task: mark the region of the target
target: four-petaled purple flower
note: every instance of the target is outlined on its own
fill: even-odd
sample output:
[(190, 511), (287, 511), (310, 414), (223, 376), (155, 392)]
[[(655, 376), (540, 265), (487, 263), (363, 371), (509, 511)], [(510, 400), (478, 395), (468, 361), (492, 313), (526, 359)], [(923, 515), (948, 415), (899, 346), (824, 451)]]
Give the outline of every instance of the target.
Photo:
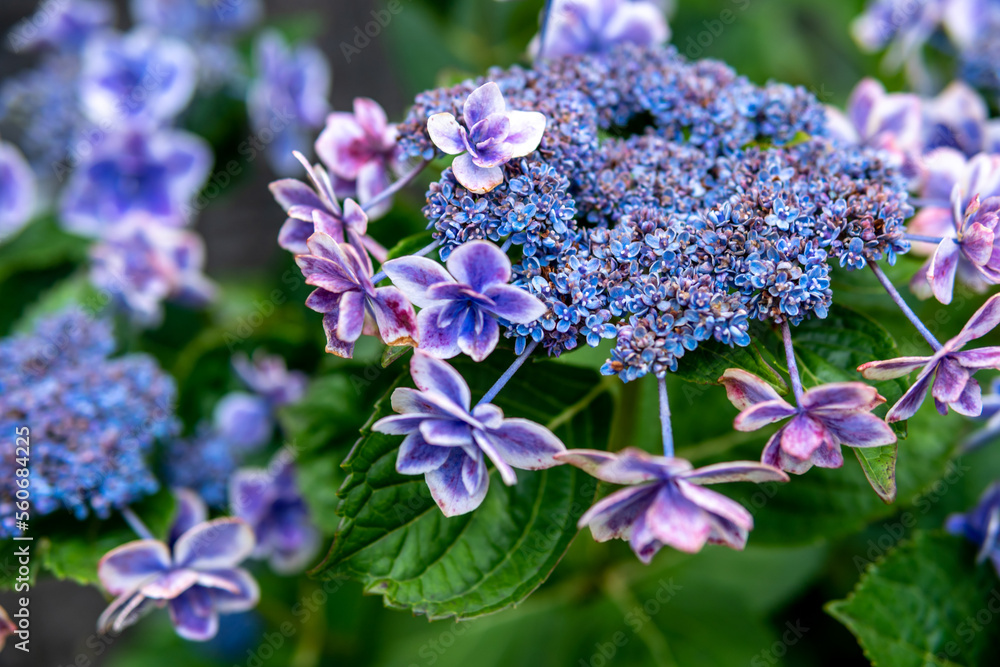
[(452, 167), (455, 179), (471, 192), (481, 194), (491, 191), (503, 182), (504, 175), (500, 166), (513, 158), (527, 155), (537, 149), (545, 129), (546, 119), (542, 113), (529, 111), (508, 111), (499, 86), (494, 82), (488, 82), (471, 93), (465, 102), (463, 110), (464, 128), (450, 112), (437, 113), (429, 117), (427, 123), (428, 134), (435, 145), (446, 154), (456, 155)]
[(410, 368), (411, 375), (418, 389), (397, 388), (391, 398), (393, 409), (400, 414), (379, 419), (371, 428), (375, 432), (406, 436), (400, 447), (395, 467), (399, 473), (409, 475), (423, 474), (432, 496), (446, 517), (472, 512), (481, 504), (487, 493), (490, 478), (483, 455), (492, 461), (505, 485), (516, 484), (514, 469), (539, 470), (557, 465), (554, 455), (565, 450), (563, 443), (550, 431), (539, 424), (520, 418), (505, 418), (501, 409), (491, 404), (478, 404), (470, 409), (471, 397), (468, 385), (457, 371), (448, 364), (418, 351), (414, 353)]
[(85, 114), (97, 124), (144, 121), (152, 126), (170, 120), (187, 106), (194, 92), (197, 81), (197, 60), (186, 44), (173, 38), (160, 36), (154, 29), (140, 28), (124, 35), (109, 33), (97, 36), (88, 41), (82, 54), (80, 93), (81, 106)]
[(305, 168), (312, 186), (295, 179), (282, 179), (271, 183), (269, 187), (275, 199), (287, 213), (288, 217), (279, 232), (278, 242), (281, 247), (296, 254), (308, 253), (307, 240), (316, 231), (323, 231), (339, 241), (345, 239), (355, 247), (359, 254), (369, 253), (378, 261), (384, 261), (387, 253), (384, 247), (367, 235), (368, 216), (353, 200), (346, 200), (343, 210), (338, 201), (337, 190), (326, 170), (320, 165), (311, 165), (304, 156), (296, 151), (295, 156)]
[(20, 150), (12, 144), (0, 141), (0, 241), (20, 230), (28, 221), (34, 212), (36, 201), (36, 182), (34, 174)]
[(721, 544), (737, 549), (743, 549), (753, 525), (752, 515), (737, 502), (717, 492), (702, 488), (707, 484), (743, 481), (761, 482), (788, 481), (787, 475), (774, 467), (754, 462), (728, 462), (696, 469), (686, 460), (652, 455), (635, 448), (627, 448), (617, 453), (594, 450), (570, 450), (555, 457), (558, 461), (575, 465), (601, 480), (630, 486), (612, 493), (591, 507), (578, 521), (579, 528), (589, 524), (594, 540), (602, 542), (617, 538), (629, 541), (632, 551), (646, 565), (665, 544), (688, 553), (699, 552), (706, 543)]
[(965, 351), (960, 351), (968, 342), (983, 337), (1000, 324), (1000, 295), (995, 295), (988, 300), (971, 318), (957, 336), (949, 340), (932, 357), (906, 357), (866, 363), (858, 368), (864, 377), (873, 380), (887, 380), (904, 376), (917, 369), (921, 369), (914, 383), (888, 413), (886, 419), (889, 423), (910, 418), (919, 409), (930, 387), (938, 412), (946, 415), (949, 406), (961, 415), (978, 416), (982, 413), (982, 391), (980, 385), (972, 376), (976, 371), (984, 369), (1000, 369), (1000, 346), (988, 347)]
[(318, 288), (305, 300), (307, 307), (324, 314), (323, 322), (327, 337), (327, 351), (338, 356), (349, 358), (353, 355), (354, 343), (362, 334), (377, 335), (389, 346), (416, 345), (418, 340), (416, 317), (413, 308), (397, 287), (390, 286), (377, 288), (372, 284), (373, 270), (368, 254), (361, 255), (351, 245), (339, 243), (323, 231), (316, 231), (307, 242), (309, 254), (296, 255), (296, 261), (306, 278), (306, 283)]
[(488, 241), (470, 241), (456, 248), (447, 259), (447, 270), (438, 263), (425, 257), (408, 256), (388, 261), (383, 267), (386, 274), (411, 302), (422, 309), (417, 317), (420, 349), (436, 358), (447, 359), (465, 353), (477, 361), (485, 359), (494, 349), (499, 339), (498, 319), (517, 324), (530, 324), (546, 313), (547, 308), (539, 299), (522, 289), (509, 285), (512, 264), (506, 254)]
[[(341, 112), (331, 113), (327, 118), (325, 127), (315, 142), (316, 153), (335, 177), (351, 190), (363, 205), (387, 188), (391, 171), (398, 171), (399, 157), (396, 141), (397, 137), (396, 126), (388, 123), (385, 112), (377, 102), (368, 98), (354, 98), (353, 113)], [(387, 199), (367, 212), (374, 218), (381, 216), (391, 208), (391, 199)]]
[(98, 564), (98, 575), (104, 588), (116, 598), (98, 620), (99, 632), (120, 631), (154, 608), (168, 605), (172, 622), (178, 635), (188, 640), (207, 641), (218, 632), (218, 615), (249, 610), (255, 606), (259, 598), (259, 586), (247, 571), (237, 566), (254, 551), (254, 533), (243, 520), (226, 517), (206, 522), (206, 505), (191, 491), (177, 491), (177, 515), (171, 529), (168, 543), (147, 539), (127, 543), (108, 552)]
[(945, 528), (948, 532), (965, 537), (980, 547), (977, 564), (989, 559), (1000, 576), (1000, 483), (995, 483), (985, 491), (976, 507), (966, 514), (953, 514), (948, 517)]
[(62, 195), (61, 206), (61, 219), (65, 227), (72, 232), (88, 236), (101, 236), (108, 229), (136, 213), (147, 214), (155, 223), (173, 226), (183, 226), (189, 221), (187, 206), (207, 178), (212, 162), (212, 152), (200, 137), (181, 131), (161, 130), (149, 135), (132, 130), (104, 138), (87, 162), (75, 170)]
[(996, 237), (997, 227), (1000, 222), (1000, 196), (992, 196), (981, 202), (978, 196), (973, 197), (964, 210), (960, 209), (963, 199), (960, 189), (956, 187), (952, 194), (954, 235), (943, 238), (938, 244), (935, 252), (917, 275), (924, 276), (935, 298), (943, 304), (950, 304), (959, 267), (963, 264), (963, 273), (978, 272), (980, 279), (990, 284), (1000, 283), (1000, 238)]
[(662, 10), (653, 2), (645, 0), (555, 0), (550, 11), (550, 24), (544, 37), (545, 43), (541, 45), (539, 36), (535, 37), (530, 46), (531, 54), (537, 58), (540, 50), (543, 58), (558, 58), (572, 55), (605, 53), (618, 44), (631, 43), (643, 46), (651, 46), (665, 43), (671, 34)]
[(754, 431), (774, 422), (792, 417), (790, 421), (779, 429), (769, 440), (763, 452), (761, 461), (795, 474), (802, 474), (815, 465), (826, 468), (840, 468), (843, 464), (841, 445), (856, 447), (877, 447), (897, 442), (891, 427), (870, 412), (886, 401), (875, 389), (860, 382), (832, 383), (812, 388), (803, 393), (797, 407), (782, 399), (771, 385), (757, 376), (739, 369), (727, 369), (719, 381), (726, 386), (728, 398), (742, 412), (734, 419), (734, 428), (739, 431)]
[(310, 518), (309, 510), (296, 484), (296, 471), (290, 459), (282, 459), (279, 454), (266, 469), (242, 469), (235, 472), (229, 480), (229, 500), (234, 515), (247, 522), (255, 532), (257, 546), (252, 557), (267, 560), (277, 573), (288, 574), (299, 572), (307, 566), (316, 554), (321, 542), (321, 534)]

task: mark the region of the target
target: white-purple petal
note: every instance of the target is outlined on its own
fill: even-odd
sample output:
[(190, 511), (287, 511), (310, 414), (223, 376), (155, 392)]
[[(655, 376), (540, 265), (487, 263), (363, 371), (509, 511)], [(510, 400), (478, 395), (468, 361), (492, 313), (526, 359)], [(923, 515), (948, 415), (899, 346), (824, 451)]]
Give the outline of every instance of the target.
[(460, 350), (477, 362), (486, 358), (495, 348), (499, 340), (499, 326), (496, 320), (491, 316), (485, 315), (475, 309), (469, 309), (463, 322), (456, 323), (458, 329), (458, 346)]
[(220, 518), (200, 524), (183, 534), (174, 545), (174, 562), (176, 566), (200, 569), (219, 569), (235, 567), (249, 556), (253, 551), (255, 544), (253, 532), (244, 521), (234, 518)]
[(418, 335), (416, 319), (416, 315), (411, 304), (397, 288), (392, 286), (375, 289), (373, 297), (369, 299), (369, 304), (377, 325), (379, 335), (385, 344), (391, 346), (410, 345), (415, 347), (418, 343)]
[(413, 380), (417, 387), (425, 392), (433, 391), (441, 393), (466, 412), (470, 409), (471, 395), (468, 385), (459, 373), (449, 364), (424, 354), (418, 350), (414, 354), (410, 364), (410, 372)]
[(419, 349), (426, 354), (438, 359), (449, 359), (459, 355), (461, 351), (458, 343), (459, 331), (458, 327), (452, 326), (439, 327), (438, 322), (442, 312), (450, 306), (446, 303), (438, 303), (420, 311), (417, 315), (418, 332), (420, 343)]
[(190, 641), (206, 641), (215, 636), (218, 630), (218, 615), (213, 606), (211, 597), (208, 590), (198, 587), (194, 587), (169, 602), (169, 608), (171, 620), (178, 635)]
[(444, 515), (449, 517), (468, 513), (479, 507), (488, 492), (488, 477), (485, 473), (485, 464), (481, 461), (475, 462), (475, 491), (470, 494), (463, 479), (462, 467), (468, 457), (461, 448), (451, 448), (448, 457), (441, 466), (425, 474), (425, 478), (431, 494)]
[(797, 413), (797, 409), (780, 398), (754, 404), (741, 412), (734, 420), (734, 428), (738, 431), (752, 431), (757, 430), (767, 425), (787, 418)]
[(434, 446), (427, 443), (420, 434), (415, 432), (407, 436), (401, 443), (396, 463), (397, 473), (409, 475), (424, 474), (442, 466), (451, 454), (454, 448)]
[(528, 324), (537, 320), (545, 314), (548, 307), (539, 299), (525, 290), (511, 285), (503, 284), (492, 284), (484, 290), (483, 295), (491, 299), (495, 304), (488, 309), (494, 314), (510, 322), (520, 324)]
[(466, 100), (463, 107), (463, 115), (465, 123), (470, 128), (490, 116), (496, 114), (503, 114), (506, 110), (506, 105), (499, 87), (495, 82), (489, 81), (472, 92)]
[(113, 595), (117, 596), (132, 592), (144, 583), (168, 570), (171, 565), (170, 553), (163, 543), (153, 540), (141, 540), (125, 544), (110, 551), (102, 557), (98, 565), (97, 574), (104, 588)]
[(498, 428), (489, 429), (490, 441), (504, 461), (515, 468), (526, 470), (540, 470), (560, 464), (553, 456), (567, 450), (561, 440), (545, 427), (525, 419), (513, 418), (505, 420)]
[(387, 261), (381, 268), (392, 282), (409, 300), (414, 305), (421, 308), (427, 308), (435, 302), (427, 296), (427, 291), (431, 286), (442, 283), (455, 283), (455, 280), (441, 264), (425, 257), (408, 256)]
[(453, 250), (447, 261), (448, 272), (460, 283), (468, 286), (475, 292), (484, 294), (489, 287), (496, 284), (505, 285), (509, 282), (511, 275), (511, 263), (505, 252), (492, 243), (478, 240), (466, 242)]
[(437, 148), (446, 154), (453, 155), (458, 155), (466, 151), (465, 136), (465, 130), (459, 124), (455, 116), (450, 113), (438, 113), (430, 116), (427, 121), (427, 130), (431, 140)]
[(745, 410), (754, 404), (781, 399), (775, 388), (759, 377), (741, 369), (727, 369), (718, 381), (724, 385), (729, 399), (738, 410)]
[(497, 166), (487, 167), (481, 167), (475, 164), (472, 157), (467, 153), (463, 153), (455, 158), (452, 165), (453, 174), (459, 183), (474, 194), (484, 194), (493, 190), (504, 181), (504, 173), (501, 167)]

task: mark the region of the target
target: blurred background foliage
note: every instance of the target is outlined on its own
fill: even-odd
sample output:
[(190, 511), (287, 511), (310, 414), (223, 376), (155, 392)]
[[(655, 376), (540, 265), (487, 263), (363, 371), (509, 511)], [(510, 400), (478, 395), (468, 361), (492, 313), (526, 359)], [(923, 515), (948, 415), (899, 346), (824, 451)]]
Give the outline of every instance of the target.
[[(580, 535), (548, 581), (520, 607), (459, 624), (427, 619), (384, 608), (380, 597), (363, 595), (359, 583), (275, 577), (263, 568), (254, 570), (266, 594), (255, 612), (223, 617), (219, 637), (204, 645), (181, 641), (162, 612), (111, 641), (90, 634), (93, 618), (82, 610), (101, 607), (97, 591), (77, 592), (75, 584), (37, 588), (38, 595), (84, 599), (79, 617), (61, 628), (67, 642), (61, 665), (127, 667), (348, 666), (556, 665), (578, 667), (666, 665), (868, 665), (855, 637), (823, 607), (850, 593), (864, 568), (917, 528), (938, 529), (947, 513), (967, 509), (1000, 469), (1000, 447), (988, 448), (948, 465), (952, 448), (970, 425), (960, 419), (928, 420), (923, 412), (909, 424), (910, 438), (900, 441), (899, 500), (887, 506), (871, 491), (852, 456), (841, 471), (814, 470), (788, 487), (740, 488), (758, 523), (744, 554), (712, 546), (694, 557), (666, 549), (648, 567), (640, 565), (624, 543), (595, 544), (588, 534)], [(230, 185), (207, 209), (202, 229), (209, 249), (209, 273), (221, 283), (219, 306), (201, 314), (169, 306), (162, 327), (125, 342), (125, 349), (150, 351), (180, 383), (180, 414), (189, 430), (234, 383), (229, 363), (232, 352), (264, 348), (284, 356), (292, 367), (312, 372), (314, 381), (304, 402), (286, 409), (282, 423), (301, 453), (301, 480), (320, 524), (330, 534), (340, 521), (333, 513), (343, 460), (375, 403), (400, 370), (380, 368), (378, 346), (360, 347), (354, 361), (325, 356), (320, 316), (303, 307), (307, 291), (291, 259), (273, 241), (284, 216), (263, 187), (271, 177), (260, 160), (253, 173)], [(343, 50), (381, 2), (298, 0), (268, 14), (289, 35), (315, 38), (334, 66), (334, 107), (343, 109), (355, 95), (374, 96), (398, 119), (414, 93), (499, 66), (523, 62), (525, 46), (536, 31), (542, 0), (400, 0), (402, 9), (350, 64)], [(881, 74), (876, 56), (863, 55), (851, 41), (847, 24), (861, 11), (862, 0), (678, 0), (671, 21), (672, 43), (689, 56), (720, 58), (757, 83), (773, 79), (806, 86), (824, 102), (840, 106), (862, 76), (879, 76), (890, 90), (902, 89), (902, 79)], [(45, 241), (24, 236), (0, 249), (0, 335), (73, 297), (83, 248), (49, 220), (27, 230)], [(679, 454), (699, 464), (760, 454), (761, 435), (732, 432), (733, 409), (722, 389), (673, 380)], [(869, 274), (836, 271), (835, 300), (867, 314), (890, 333), (903, 353), (913, 353), (913, 333)], [(648, 446), (658, 440), (655, 384), (647, 380), (614, 389), (620, 408), (612, 425), (611, 447)], [(194, 106), (186, 120), (214, 144), (221, 165), (247, 131), (223, 99)], [(425, 227), (420, 205), (424, 177), (371, 232), (387, 246)], [(952, 309), (926, 301), (917, 312), (950, 338), (981, 301), (962, 294)], [(998, 585), (991, 571), (973, 572), (973, 554), (951, 537), (926, 547), (958, 550), (985, 591)], [(972, 639), (981, 664), (997, 664), (996, 627)], [(557, 362), (596, 368), (605, 355), (582, 349)], [(841, 331), (842, 353), (864, 354), (868, 342)], [(905, 257), (889, 274), (903, 285), (919, 264)], [(976, 592), (956, 589), (954, 604), (977, 610)], [(925, 583), (914, 573), (914, 585), (951, 586), (946, 576)], [(736, 18), (726, 25), (719, 19), (728, 11)]]

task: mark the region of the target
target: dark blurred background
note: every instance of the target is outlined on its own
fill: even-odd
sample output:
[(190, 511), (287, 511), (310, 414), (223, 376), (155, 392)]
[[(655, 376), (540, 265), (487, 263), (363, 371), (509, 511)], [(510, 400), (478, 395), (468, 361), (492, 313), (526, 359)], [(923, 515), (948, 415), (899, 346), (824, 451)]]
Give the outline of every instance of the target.
[[(477, 74), (491, 64), (508, 65), (518, 61), (536, 27), (542, 0), (501, 3), (491, 0), (401, 0), (403, 9), (378, 36), (347, 61), (342, 49), (385, 3), (378, 0), (266, 0), (266, 22), (293, 20), (326, 52), (333, 70), (332, 108), (348, 109), (354, 96), (368, 96), (380, 101), (392, 119), (399, 119), (415, 93), (435, 85), (440, 72)], [(674, 44), (687, 56), (720, 58), (758, 83), (774, 79), (807, 86), (825, 103), (842, 104), (853, 85), (865, 74), (878, 74), (877, 59), (860, 53), (848, 35), (848, 22), (861, 11), (862, 0), (679, 0), (671, 24)], [(109, 645), (93, 635), (96, 619), (106, 601), (97, 589), (49, 582), (38, 585), (32, 593), (32, 653), (27, 657), (9, 647), (0, 657), (0, 665), (51, 667), (114, 665), (238, 664), (254, 667), (252, 656), (204, 663), (171, 650), (184, 643), (173, 637), (163, 612)], [(196, 226), (207, 242), (210, 276), (222, 279), (271, 269), (286, 259), (274, 240), (284, 217), (265, 186), (273, 177), (262, 160), (257, 160), (251, 174), (232, 185), (204, 211)], [(399, 631), (418, 652), (411, 654), (414, 663), (432, 665), (432, 653), (423, 656), (420, 635), (429, 636), (426, 622), (401, 612), (382, 611), (379, 599), (363, 598), (358, 586), (347, 585), (330, 595), (324, 612), (333, 631), (306, 625), (305, 632), (319, 632), (319, 636), (302, 636), (288, 665), (319, 665), (322, 642), (332, 643), (346, 655), (379, 654), (381, 664), (408, 664), (395, 662), (387, 648)], [(795, 664), (866, 664), (851, 634), (820, 612), (821, 602), (834, 596), (830, 590), (809, 589), (786, 612), (824, 625), (811, 636), (818, 647), (837, 647), (834, 652), (808, 653)], [(0, 31), (6, 32), (16, 22), (34, 12), (38, 3), (32, 0), (0, 1)], [(30, 64), (29, 58), (0, 50), (0, 76), (5, 77)], [(261, 620), (255, 618), (231, 620), (230, 634), (260, 634)], [(279, 583), (271, 578), (261, 586), (283, 585), (292, 599), (314, 590), (314, 584)], [(403, 196), (402, 206), (419, 209), (419, 187)], [(443, 642), (453, 624), (443, 622), (432, 634)], [(724, 9), (733, 12), (736, 20), (720, 29), (719, 18)], [(834, 585), (835, 592), (844, 593), (854, 582), (853, 575)], [(14, 594), (0, 594), (0, 605), (12, 608)], [(883, 77), (890, 89), (901, 87), (899, 78)], [(385, 620), (376, 632), (368, 621), (377, 617)], [(718, 642), (726, 642), (726, 628), (718, 628)], [(119, 0), (119, 16), (127, 16), (126, 3)], [(235, 137), (245, 137), (246, 128), (234, 128)], [(229, 653), (216, 645), (216, 657)], [(724, 559), (724, 568), (741, 562)], [(337, 616), (352, 619), (336, 625)]]

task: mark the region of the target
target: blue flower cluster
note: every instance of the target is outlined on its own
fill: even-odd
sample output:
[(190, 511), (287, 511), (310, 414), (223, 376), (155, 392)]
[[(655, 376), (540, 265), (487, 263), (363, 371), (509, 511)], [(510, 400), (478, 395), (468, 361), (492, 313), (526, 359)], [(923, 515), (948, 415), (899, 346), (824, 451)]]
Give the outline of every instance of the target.
[(507, 326), (519, 352), (533, 339), (555, 356), (585, 340), (592, 347), (609, 338), (617, 341), (603, 371), (628, 381), (652, 372), (658, 376), (676, 368), (679, 357), (710, 338), (732, 346), (749, 344), (748, 325), (754, 319), (795, 324), (812, 315), (825, 317), (831, 301), (830, 261), (852, 269), (908, 251), (902, 223), (911, 215), (904, 180), (877, 150), (835, 145), (826, 135), (824, 108), (804, 89), (773, 83), (759, 88), (719, 61), (685, 61), (673, 48), (624, 44), (609, 52), (552, 59), (536, 64), (536, 69), (491, 70), (485, 78), (421, 94), (400, 130), (399, 145), (406, 155), (427, 158), (437, 154), (423, 126), (431, 113), (458, 113), (469, 94), (485, 81), (495, 82), (512, 108), (543, 112), (548, 122), (537, 153), (504, 165), (504, 183), (480, 196), (462, 187), (448, 168), (428, 192), (424, 212), (445, 259), (456, 246), (473, 239), (488, 239), (520, 253), (512, 282), (542, 300), (550, 310), (534, 323)]
[[(92, 513), (104, 519), (113, 511), (158, 490), (158, 483), (145, 463), (156, 440), (174, 435), (179, 427), (173, 412), (176, 389), (173, 381), (149, 356), (138, 354), (109, 358), (115, 346), (109, 323), (88, 318), (82, 311), (70, 310), (40, 321), (34, 332), (0, 340), (0, 428), (13, 435), (16, 427), (30, 427), (30, 474), (33, 511), (44, 515), (65, 507), (81, 520)], [(14, 512), (16, 459), (12, 437), (7, 454), (0, 459), (0, 538), (15, 533)]]

